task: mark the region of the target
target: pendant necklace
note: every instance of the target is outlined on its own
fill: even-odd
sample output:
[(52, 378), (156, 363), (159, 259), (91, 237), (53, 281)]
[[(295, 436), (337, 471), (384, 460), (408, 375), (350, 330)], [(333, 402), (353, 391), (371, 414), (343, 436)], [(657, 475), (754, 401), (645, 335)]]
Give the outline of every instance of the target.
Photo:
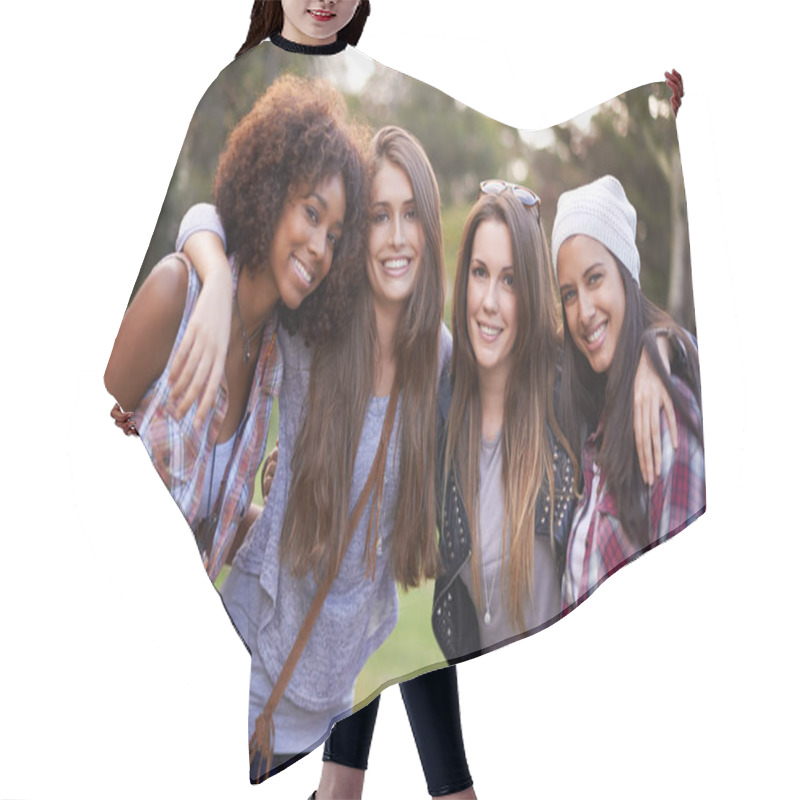
[(234, 290), (234, 303), (240, 325), (244, 348), (244, 353), (243, 362), (246, 366), (249, 362), (251, 357), (251, 349), (250, 347), (252, 339), (263, 329), (265, 322), (258, 326), (249, 337), (246, 333), (245, 328), (238, 300), (238, 280), (237, 286)]

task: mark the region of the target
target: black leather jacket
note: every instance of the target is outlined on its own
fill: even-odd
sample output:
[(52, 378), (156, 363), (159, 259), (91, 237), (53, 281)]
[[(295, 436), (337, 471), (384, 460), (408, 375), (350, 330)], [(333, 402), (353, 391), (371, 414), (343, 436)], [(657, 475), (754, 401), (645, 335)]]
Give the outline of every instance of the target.
[[(469, 564), (472, 549), (472, 541), (462, 496), (454, 472), (449, 473), (447, 489), (443, 492), (446, 425), (452, 396), (452, 386), (448, 375), (442, 375), (437, 402), (436, 498), (441, 571), (436, 580), (432, 617), (433, 631), (445, 657), (451, 664), (481, 654), (477, 612), (459, 573)], [(566, 452), (548, 427), (548, 439), (553, 450), (556, 506), (554, 516), (555, 524), (556, 560), (559, 570), (563, 570), (563, 558), (575, 504), (574, 487), (574, 470)], [(549, 493), (544, 486), (537, 497), (536, 516), (536, 534), (550, 537), (550, 506)]]

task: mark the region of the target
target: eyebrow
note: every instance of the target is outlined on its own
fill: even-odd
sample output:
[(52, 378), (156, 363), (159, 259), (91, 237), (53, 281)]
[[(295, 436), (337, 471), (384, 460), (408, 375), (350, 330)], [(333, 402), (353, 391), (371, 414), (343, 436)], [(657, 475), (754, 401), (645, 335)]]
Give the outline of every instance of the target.
[[(487, 264), (481, 259), (474, 256), (470, 261), (470, 265), (478, 264), (484, 267), (488, 268)], [(500, 272), (514, 271), (514, 266), (515, 265), (511, 264), (500, 267)]]
[(314, 198), (318, 201), (325, 211), (328, 211), (328, 207), (327, 203), (318, 193), (312, 192), (310, 196)]
[(590, 272), (594, 269), (599, 267), (603, 267), (605, 265), (601, 261), (597, 261), (588, 266), (584, 271), (581, 276), (583, 278)]
[[(379, 200), (372, 203), (372, 207), (381, 206), (391, 206), (391, 202), (383, 200)], [(401, 205), (405, 206), (410, 205), (416, 205), (416, 201), (413, 197), (402, 202)]]

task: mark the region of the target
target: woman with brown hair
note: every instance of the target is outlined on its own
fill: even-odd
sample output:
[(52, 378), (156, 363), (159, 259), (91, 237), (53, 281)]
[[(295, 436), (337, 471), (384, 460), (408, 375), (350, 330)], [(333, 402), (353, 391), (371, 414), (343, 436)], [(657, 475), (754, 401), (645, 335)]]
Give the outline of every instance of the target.
[(575, 458), (557, 424), (554, 409), (559, 334), (552, 277), (537, 196), (525, 188), (492, 179), (481, 184), (482, 194), (470, 213), (463, 233), (454, 288), (453, 317), (453, 356), (451, 381), (445, 382), (440, 393), (441, 447), (438, 491), (441, 497), (440, 550), (445, 572), (437, 579), (433, 616), (434, 631), (445, 655), (452, 661), (472, 656), (556, 620), (560, 609), (560, 555), (574, 493)]
[[(252, 653), (250, 728), (255, 731), (320, 583), (333, 569), (336, 574), (283, 696), (274, 709), (276, 768), (309, 749), (325, 736), (333, 720), (352, 709), (354, 681), (367, 658), (391, 632), (397, 621), (397, 583), (409, 588), (436, 574), (435, 411), (437, 386), (449, 360), (451, 338), (441, 321), (444, 304), (444, 270), (438, 190), (432, 169), (419, 143), (407, 131), (389, 126), (375, 135), (367, 158), (366, 251), (361, 279), (354, 283), (349, 325), (338, 335), (309, 350), (298, 337), (278, 334), (285, 360), (280, 402), (280, 456), (266, 506), (238, 553), (222, 592), (226, 607)], [(458, 786), (445, 785), (451, 795), (472, 786), (461, 743), (454, 675), (448, 671), (449, 715), (429, 721), (443, 730), (432, 739), (452, 743), (461, 751)], [(390, 433), (376, 492), (352, 530), (352, 509), (376, 461), (382, 428)], [(184, 230), (224, 232), (217, 221), (202, 206), (186, 215)], [(222, 258), (223, 245), (197, 247), (190, 236), (184, 247), (208, 269)], [(265, 778), (265, 763), (256, 757), (250, 779), (257, 781)], [(426, 703), (411, 701), (409, 710), (429, 711)], [(324, 791), (333, 765), (326, 766), (320, 791)], [(442, 785), (434, 785), (433, 792), (442, 795)]]

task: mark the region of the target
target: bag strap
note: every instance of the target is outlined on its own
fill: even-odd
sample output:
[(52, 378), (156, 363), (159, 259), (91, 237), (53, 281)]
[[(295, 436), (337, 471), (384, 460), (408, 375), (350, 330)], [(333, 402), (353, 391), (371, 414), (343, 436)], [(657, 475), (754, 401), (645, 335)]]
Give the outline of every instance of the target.
[[(263, 711), (256, 720), (254, 732), (250, 740), (251, 780), (253, 776), (253, 767), (265, 760), (266, 775), (271, 770), (272, 744), (274, 740), (274, 729), (273, 714), (286, 689), (324, 603), (338, 573), (344, 554), (348, 548), (375, 484), (383, 479), (389, 443), (394, 424), (400, 391), (396, 383), (392, 390), (384, 421), (380, 442), (368, 477), (349, 520), (345, 543), (338, 560), (329, 564), (325, 577), (318, 589), (299, 631), (294, 644), (278, 677)], [(262, 775), (255, 775), (257, 780)]]

